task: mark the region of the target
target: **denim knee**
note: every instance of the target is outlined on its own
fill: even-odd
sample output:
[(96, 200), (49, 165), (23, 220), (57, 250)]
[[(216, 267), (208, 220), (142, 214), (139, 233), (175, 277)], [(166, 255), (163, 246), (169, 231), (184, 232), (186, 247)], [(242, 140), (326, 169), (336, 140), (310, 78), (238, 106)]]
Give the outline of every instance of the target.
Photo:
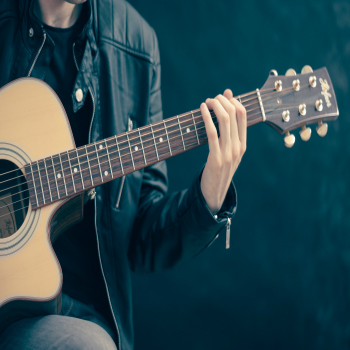
[(0, 348), (4, 350), (16, 350), (14, 349), (29, 350), (33, 349), (40, 350), (48, 350), (53, 348), (63, 350), (118, 350), (113, 340), (110, 336), (103, 328), (92, 322), (76, 318), (56, 315), (24, 319), (8, 327), (0, 337)]

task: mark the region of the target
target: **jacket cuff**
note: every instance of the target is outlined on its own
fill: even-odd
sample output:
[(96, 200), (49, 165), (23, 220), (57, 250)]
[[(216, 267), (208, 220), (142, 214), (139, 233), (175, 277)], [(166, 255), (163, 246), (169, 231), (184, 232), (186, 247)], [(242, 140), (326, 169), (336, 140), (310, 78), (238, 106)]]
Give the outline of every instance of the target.
[(207, 205), (206, 201), (202, 193), (200, 186), (203, 168), (196, 180), (197, 189), (200, 194), (200, 199), (203, 205), (206, 209), (206, 213), (214, 219), (218, 223), (223, 223), (221, 222), (227, 223), (227, 218), (232, 218), (236, 212), (237, 208), (237, 196), (236, 189), (232, 179), (222, 206), (218, 212), (214, 216)]
[(231, 219), (235, 215), (237, 204), (237, 196), (235, 187), (232, 180), (227, 193), (224, 202), (219, 212), (215, 215), (212, 214), (201, 191), (200, 184), (202, 174), (202, 170), (199, 175), (195, 179), (192, 185), (188, 190), (189, 202), (192, 202), (190, 209), (191, 214), (189, 216), (196, 219), (196, 225), (197, 229), (193, 231), (195, 235), (204, 240), (207, 240), (209, 244), (218, 237), (219, 231), (228, 224), (228, 219)]

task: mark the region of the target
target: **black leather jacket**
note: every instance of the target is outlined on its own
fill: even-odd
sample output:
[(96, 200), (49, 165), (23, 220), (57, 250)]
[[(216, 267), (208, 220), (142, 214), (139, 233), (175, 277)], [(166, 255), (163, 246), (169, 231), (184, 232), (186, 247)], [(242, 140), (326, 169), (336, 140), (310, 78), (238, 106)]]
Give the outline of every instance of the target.
[[(229, 190), (224, 205), (217, 218), (212, 216), (201, 193), (198, 176), (188, 190), (167, 195), (166, 163), (161, 162), (126, 176), (125, 181), (120, 178), (96, 189), (95, 206), (95, 225), (101, 269), (106, 287), (109, 301), (118, 334), (118, 349), (129, 350), (133, 348), (132, 304), (131, 291), (131, 271), (153, 271), (171, 267), (181, 260), (196, 255), (211, 243), (233, 215), (236, 209), (236, 198), (233, 184)], [(162, 119), (159, 54), (156, 35), (153, 30), (125, 0), (90, 0), (89, 20), (72, 48), (79, 69), (72, 94), (74, 111), (81, 108), (87, 96), (93, 100), (92, 119), (89, 138), (91, 142), (124, 132), (132, 120), (134, 127), (139, 127)], [(0, 87), (17, 78), (28, 76), (44, 79), (44, 73), (52, 54), (52, 43), (32, 13), (32, 0), (1, 0), (0, 5)], [(83, 99), (79, 103), (75, 98), (75, 91), (80, 88), (83, 92)]]

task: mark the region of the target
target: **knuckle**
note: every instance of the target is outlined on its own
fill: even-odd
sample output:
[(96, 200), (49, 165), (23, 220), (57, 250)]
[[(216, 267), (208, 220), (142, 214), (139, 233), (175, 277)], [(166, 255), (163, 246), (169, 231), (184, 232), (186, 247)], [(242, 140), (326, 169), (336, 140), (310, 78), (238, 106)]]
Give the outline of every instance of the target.
[(229, 114), (227, 112), (223, 112), (221, 118), (223, 122), (227, 124), (228, 122), (229, 124)]
[(240, 147), (239, 149), (238, 145), (237, 145), (233, 147), (232, 152), (232, 158), (235, 159), (239, 158), (241, 154), (240, 151)]
[(225, 156), (224, 159), (224, 163), (228, 165), (230, 165), (232, 162), (232, 154), (228, 152)]
[(244, 120), (246, 117), (246, 110), (244, 106), (243, 105), (239, 105), (238, 108), (238, 113), (239, 117), (243, 118)]
[(246, 147), (247, 149), (246, 145), (241, 145), (241, 155), (243, 156), (246, 151)]
[(230, 104), (227, 108), (228, 112), (231, 114), (235, 114), (236, 112), (236, 107), (232, 104)]
[(218, 104), (218, 102), (217, 98), (214, 98), (211, 100), (214, 105)]
[(207, 137), (212, 140), (213, 138), (214, 140), (217, 136), (217, 134), (216, 130), (209, 130), (207, 133)]

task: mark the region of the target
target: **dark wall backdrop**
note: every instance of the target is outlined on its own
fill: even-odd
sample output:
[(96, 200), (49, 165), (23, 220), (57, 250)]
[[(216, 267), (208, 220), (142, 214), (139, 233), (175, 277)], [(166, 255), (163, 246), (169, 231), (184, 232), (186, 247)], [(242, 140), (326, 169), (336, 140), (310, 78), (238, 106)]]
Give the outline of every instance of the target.
[[(157, 31), (161, 53), (164, 116), (169, 117), (196, 108), (208, 97), (214, 97), (229, 86), (236, 95), (262, 87), (271, 68), (282, 74), (290, 67), (299, 72), (304, 65), (309, 63), (314, 69), (327, 66), (337, 95), (340, 113), (339, 120), (329, 123), (328, 135), (322, 139), (314, 131), (309, 142), (303, 142), (295, 131), (297, 142), (291, 150), (283, 146), (283, 138), (266, 125), (259, 124), (248, 129), (248, 149), (234, 178), (238, 193), (238, 210), (232, 225), (231, 250), (225, 250), (224, 233), (212, 246), (197, 257), (167, 272), (150, 275), (134, 275), (134, 306), (136, 341), (136, 350), (282, 349), (350, 349), (350, 119), (349, 110), (350, 46), (350, 2), (318, 0), (299, 1), (255, 0), (193, 0), (189, 1), (131, 0), (132, 4)], [(206, 160), (208, 149), (204, 146), (196, 150), (174, 158), (168, 162), (171, 191), (186, 188)]]

